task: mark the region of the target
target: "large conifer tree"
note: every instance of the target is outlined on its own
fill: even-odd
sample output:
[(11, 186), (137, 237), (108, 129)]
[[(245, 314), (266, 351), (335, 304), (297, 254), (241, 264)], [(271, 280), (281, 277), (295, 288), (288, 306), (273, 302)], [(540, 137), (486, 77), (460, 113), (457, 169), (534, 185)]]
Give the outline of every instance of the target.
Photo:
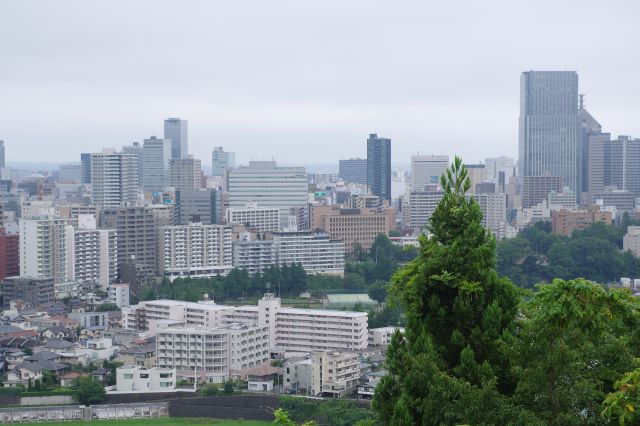
[(466, 195), (471, 184), (461, 158), (457, 157), (441, 179), (444, 194), (426, 228), (429, 235), (420, 238), (420, 255), (393, 278), (390, 291), (406, 309), (407, 325), (405, 334), (395, 333), (387, 354), (388, 373), (376, 390), (374, 406), (384, 424), (412, 425), (472, 423), (477, 424), (534, 424), (538, 422), (527, 412), (513, 405), (502, 395), (512, 387), (508, 379), (508, 366), (501, 354), (502, 335), (512, 327), (519, 299), (516, 288), (507, 280), (498, 277), (495, 268), (495, 239), (481, 224), (482, 214), (476, 201)]

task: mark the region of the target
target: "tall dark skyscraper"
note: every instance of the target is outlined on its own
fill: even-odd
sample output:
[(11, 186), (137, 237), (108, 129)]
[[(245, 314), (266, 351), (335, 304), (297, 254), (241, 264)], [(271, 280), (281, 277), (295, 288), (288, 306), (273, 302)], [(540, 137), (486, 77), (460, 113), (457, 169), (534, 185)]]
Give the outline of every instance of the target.
[(174, 159), (186, 158), (188, 154), (188, 124), (187, 120), (182, 120), (178, 118), (169, 118), (164, 121), (164, 139), (171, 139), (171, 158)]
[(370, 134), (367, 143), (367, 183), (371, 194), (375, 195), (387, 200), (391, 200), (391, 140), (387, 138), (380, 138), (375, 134)]
[(564, 185), (569, 186), (571, 190), (579, 192), (582, 129), (578, 105), (578, 74), (573, 71), (527, 71), (521, 75), (521, 95), (519, 147), (519, 168), (522, 176), (554, 176), (561, 177)]
[(81, 153), (81, 183), (84, 184), (91, 183), (91, 153)]

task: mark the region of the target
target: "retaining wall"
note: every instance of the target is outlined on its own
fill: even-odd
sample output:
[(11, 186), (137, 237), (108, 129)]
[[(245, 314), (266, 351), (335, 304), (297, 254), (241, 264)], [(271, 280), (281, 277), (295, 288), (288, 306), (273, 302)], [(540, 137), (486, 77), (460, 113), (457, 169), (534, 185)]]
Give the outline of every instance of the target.
[(278, 406), (278, 399), (273, 396), (222, 396), (220, 397), (212, 397), (172, 400), (168, 402), (170, 417), (210, 417), (222, 419), (233, 419), (262, 420), (269, 421), (273, 420), (273, 414)]

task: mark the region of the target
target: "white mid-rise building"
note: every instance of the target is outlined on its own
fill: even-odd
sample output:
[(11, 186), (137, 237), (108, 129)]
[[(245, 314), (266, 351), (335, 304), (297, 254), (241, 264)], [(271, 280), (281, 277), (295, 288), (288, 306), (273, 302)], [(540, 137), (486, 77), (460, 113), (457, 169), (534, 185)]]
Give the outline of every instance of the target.
[(301, 359), (294, 359), (286, 363), (283, 369), (283, 384), (285, 389), (289, 389), (315, 396), (341, 397), (356, 386), (360, 377), (360, 366), (358, 354), (354, 352), (324, 351), (315, 351)]
[(640, 257), (640, 226), (628, 226), (627, 232), (623, 237), (623, 251), (629, 251), (637, 257)]
[(208, 329), (218, 328), (237, 323), (267, 327), (269, 346), (271, 350), (302, 352), (334, 350), (357, 350), (366, 348), (368, 342), (367, 313), (359, 312), (290, 308), (281, 306), (281, 300), (272, 294), (267, 294), (258, 302), (258, 306), (235, 306), (217, 305), (212, 301), (206, 300), (198, 303), (167, 300), (144, 301), (139, 304), (122, 308), (123, 329), (148, 331), (153, 333), (171, 327), (195, 327)]
[(404, 328), (398, 327), (383, 327), (371, 329), (368, 330), (368, 346), (386, 346), (391, 343), (391, 339), (394, 333), (398, 330), (401, 332), (404, 332)]
[(65, 282), (69, 279), (67, 241), (74, 236), (69, 234), (65, 219), (57, 217), (34, 217), (30, 218), (20, 218), (19, 227), (20, 277), (40, 277), (53, 278), (55, 283)]
[(482, 213), (482, 225), (488, 229), (499, 239), (501, 232), (501, 227), (504, 227), (507, 219), (506, 215), (507, 205), (507, 194), (503, 193), (482, 193), (473, 195), (479, 205)]
[(238, 268), (245, 269), (251, 276), (257, 273), (261, 273), (266, 269), (275, 265), (276, 259), (273, 244), (273, 240), (263, 240), (251, 239), (249, 233), (243, 233), (238, 240), (233, 241), (233, 264), (234, 268)]
[(273, 234), (273, 245), (276, 257), (276, 263), (279, 265), (291, 265), (295, 263), (300, 263), (306, 272), (312, 274), (328, 274), (341, 275), (344, 273), (345, 261), (345, 241), (330, 239), (327, 233), (308, 231), (301, 231), (299, 232), (282, 232)]
[(130, 293), (129, 284), (123, 283), (114, 283), (110, 284), (107, 290), (109, 303), (115, 304), (119, 309), (125, 306), (129, 306), (130, 302)]
[(133, 392), (137, 393), (144, 392), (174, 391), (176, 387), (176, 370), (169, 368), (147, 368), (140, 366), (134, 366), (129, 365), (118, 367), (116, 371), (116, 392)]
[(411, 191), (408, 198), (408, 204), (403, 211), (403, 221), (405, 226), (422, 229), (427, 224), (441, 199), (444, 195), (443, 191), (437, 189), (437, 185), (427, 186), (428, 190), (418, 191)]
[(229, 378), (232, 372), (254, 367), (269, 362), (270, 358), (268, 335), (268, 327), (242, 324), (236, 324), (225, 327), (213, 328), (205, 328), (187, 327), (159, 329), (156, 335), (156, 360), (157, 366), (165, 368), (175, 368), (181, 376), (194, 377), (201, 381), (220, 383)]
[(211, 277), (219, 275), (225, 275), (233, 268), (232, 233), (232, 227), (217, 225), (204, 225), (200, 223), (192, 223), (187, 225), (168, 226), (160, 229), (158, 243), (159, 269), (171, 280), (180, 277)]
[(257, 231), (262, 232), (277, 232), (280, 228), (280, 209), (276, 208), (259, 207), (256, 203), (251, 203), (244, 208), (229, 208), (226, 212), (226, 219), (228, 224), (238, 224), (256, 228)]

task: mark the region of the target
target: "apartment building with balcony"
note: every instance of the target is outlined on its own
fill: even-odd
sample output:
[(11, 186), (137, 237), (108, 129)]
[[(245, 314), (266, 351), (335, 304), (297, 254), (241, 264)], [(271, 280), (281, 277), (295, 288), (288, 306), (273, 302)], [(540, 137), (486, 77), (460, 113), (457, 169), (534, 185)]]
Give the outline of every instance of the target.
[(300, 393), (306, 393), (313, 396), (340, 397), (344, 395), (350, 390), (357, 386), (360, 375), (360, 368), (358, 354), (354, 352), (324, 351), (315, 351), (305, 357), (291, 360), (283, 366), (283, 383), (285, 389), (292, 389)]
[(250, 203), (244, 208), (239, 207), (233, 208), (228, 208), (226, 211), (226, 219), (227, 223), (245, 225), (254, 228), (259, 232), (277, 232), (280, 228), (280, 209), (273, 207), (260, 207), (255, 203)]
[(225, 275), (233, 268), (232, 235), (232, 227), (217, 225), (204, 225), (200, 223), (192, 223), (187, 225), (179, 225), (160, 228), (158, 239), (159, 270), (170, 280), (181, 277), (195, 277), (206, 278), (221, 275)]
[(232, 371), (236, 371), (254, 367), (269, 362), (270, 357), (267, 327), (242, 324), (234, 324), (226, 327), (214, 328), (192, 327), (160, 329), (156, 335), (156, 362), (158, 367), (167, 368), (175, 368), (180, 376), (189, 379), (214, 383), (220, 383), (230, 377)]

